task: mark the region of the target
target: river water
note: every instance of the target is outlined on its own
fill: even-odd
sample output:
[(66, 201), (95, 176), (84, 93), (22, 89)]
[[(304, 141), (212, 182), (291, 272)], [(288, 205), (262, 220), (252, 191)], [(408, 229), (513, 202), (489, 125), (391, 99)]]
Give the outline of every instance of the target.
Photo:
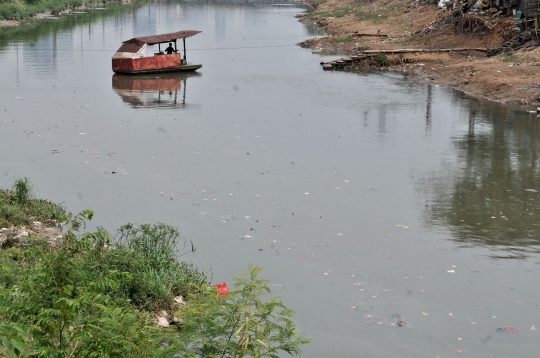
[[(476, 99), (435, 85), (419, 84), (399, 74), (360, 74), (323, 72), (318, 63), (332, 58), (312, 54), (294, 43), (322, 34), (298, 22), (294, 15), (307, 10), (297, 5), (225, 1), (189, 3), (160, 2), (93, 10), (0, 30), (0, 185), (8, 188), (16, 177), (30, 177), (40, 196), (63, 203), (74, 212), (90, 207), (97, 212), (92, 223), (113, 230), (123, 223), (164, 222), (175, 226), (198, 248), (192, 262), (212, 272), (214, 282), (230, 282), (251, 263), (264, 267), (273, 289), (296, 314), (295, 319), (301, 334), (312, 337), (312, 343), (305, 347), (303, 357), (448, 357), (461, 354), (474, 357), (534, 357), (540, 348), (539, 249), (540, 129), (537, 117), (513, 108)], [(204, 64), (198, 74), (133, 77), (113, 76), (110, 58), (123, 40), (138, 36), (177, 31), (192, 28), (203, 32), (188, 40), (187, 61)]]

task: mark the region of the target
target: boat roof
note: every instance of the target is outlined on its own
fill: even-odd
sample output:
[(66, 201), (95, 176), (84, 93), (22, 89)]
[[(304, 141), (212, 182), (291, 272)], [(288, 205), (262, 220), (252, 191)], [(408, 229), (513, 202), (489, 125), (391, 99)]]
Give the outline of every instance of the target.
[(185, 30), (172, 33), (163, 34), (150, 36), (138, 37), (133, 38), (129, 40), (123, 42), (123, 45), (116, 52), (129, 52), (134, 53), (138, 52), (143, 45), (146, 44), (152, 45), (160, 43), (170, 42), (174, 41), (178, 39), (184, 39), (195, 35), (201, 32), (196, 30)]

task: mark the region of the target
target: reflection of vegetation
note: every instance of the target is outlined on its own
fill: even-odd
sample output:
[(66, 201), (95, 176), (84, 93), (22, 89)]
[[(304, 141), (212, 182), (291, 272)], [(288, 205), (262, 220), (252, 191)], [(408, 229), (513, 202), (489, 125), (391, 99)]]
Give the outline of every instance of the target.
[(5, 47), (9, 42), (19, 40), (34, 41), (41, 37), (45, 36), (52, 33), (60, 33), (75, 28), (75, 27), (91, 23), (101, 18), (111, 17), (130, 10), (136, 9), (148, 1), (142, 0), (126, 5), (111, 5), (107, 6), (107, 10), (102, 11), (90, 10), (83, 14), (65, 15), (58, 18), (58, 20), (42, 20), (26, 22), (18, 26), (0, 28), (0, 48)]
[(532, 119), (527, 114), (515, 112), (502, 106), (473, 99), (470, 108), (468, 133), (454, 139), (457, 156), (456, 164), (446, 173), (433, 175), (428, 185), (434, 201), (429, 204), (428, 219), (431, 224), (447, 223), (454, 236), (456, 241), (464, 246), (486, 246), (507, 251), (506, 255), (497, 254), (496, 257), (524, 257), (529, 252), (537, 252), (540, 244), (540, 191), (540, 147), (540, 125), (536, 118)]

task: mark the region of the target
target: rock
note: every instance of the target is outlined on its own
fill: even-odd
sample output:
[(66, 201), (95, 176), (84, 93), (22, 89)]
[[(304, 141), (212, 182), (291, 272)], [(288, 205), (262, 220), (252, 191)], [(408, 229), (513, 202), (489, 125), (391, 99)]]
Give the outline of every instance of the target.
[(23, 231), (18, 234), (22, 237), (26, 237), (28, 236), (28, 232), (24, 231)]
[(330, 64), (324, 64), (323, 66), (323, 70), (330, 70), (334, 67)]
[(164, 310), (161, 310), (159, 313), (158, 317), (165, 317), (165, 319), (168, 315), (168, 312)]
[(157, 323), (158, 327), (165, 328), (169, 326), (169, 324), (168, 320), (164, 317), (157, 317)]
[(181, 318), (177, 316), (173, 316), (172, 320), (171, 321), (172, 324), (177, 324), (181, 322), (182, 322), (182, 318)]
[(179, 304), (186, 305), (187, 303), (181, 295), (180, 295), (174, 298), (174, 300), (175, 302)]

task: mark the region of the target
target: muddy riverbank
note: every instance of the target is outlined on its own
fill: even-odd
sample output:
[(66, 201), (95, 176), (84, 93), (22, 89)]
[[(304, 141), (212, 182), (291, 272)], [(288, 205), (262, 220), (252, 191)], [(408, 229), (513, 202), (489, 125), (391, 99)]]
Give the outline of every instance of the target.
[[(336, 1), (330, 0), (325, 2), (310, 0), (314, 12), (300, 16), (302, 23), (314, 23), (327, 33), (326, 37), (303, 41), (300, 46), (312, 49), (314, 53), (356, 56), (367, 50), (467, 48), (480, 48), (487, 49), (498, 48), (515, 34), (515, 21), (509, 16), (493, 18), (474, 15), (475, 21), (487, 21), (468, 28), (447, 21), (452, 11), (440, 11), (435, 5), (416, 2), (399, 2), (392, 0), (373, 2)], [(366, 64), (360, 67), (395, 71), (415, 76), (421, 80), (450, 87), (471, 95), (509, 104), (531, 105), (540, 102), (540, 66), (539, 51), (534, 39), (520, 49), (489, 57), (485, 51), (465, 51), (442, 53), (413, 53), (389, 54), (382, 57), (380, 61)]]

